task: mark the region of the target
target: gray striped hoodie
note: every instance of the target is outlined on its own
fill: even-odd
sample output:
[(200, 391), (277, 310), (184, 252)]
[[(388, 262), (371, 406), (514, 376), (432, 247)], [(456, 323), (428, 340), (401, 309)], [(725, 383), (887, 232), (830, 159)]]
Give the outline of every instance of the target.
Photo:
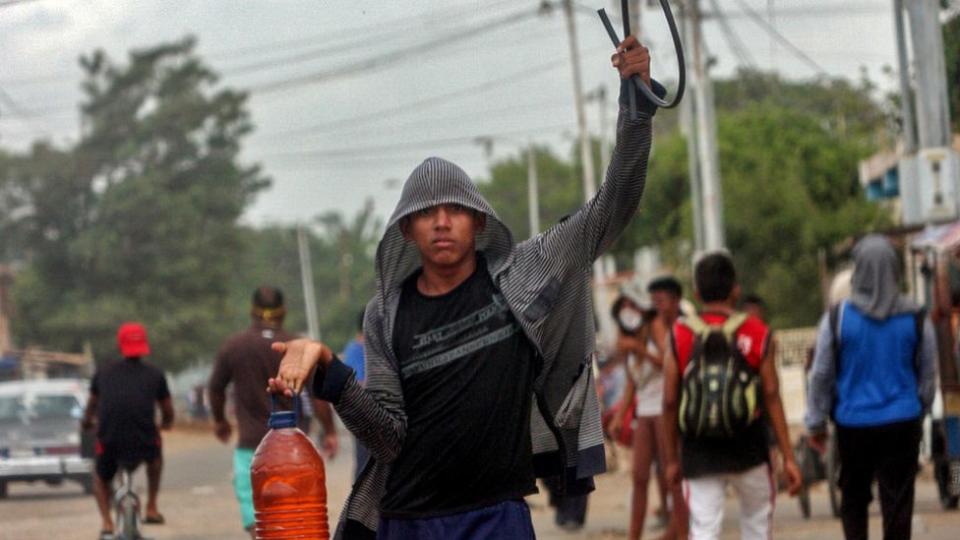
[(379, 521), (379, 507), (391, 466), (403, 444), (407, 424), (399, 368), (391, 340), (403, 281), (421, 265), (417, 245), (404, 239), (398, 224), (401, 218), (426, 207), (454, 202), (487, 214), (487, 225), (477, 238), (477, 248), (484, 253), (493, 280), (542, 359), (542, 368), (535, 381), (535, 405), (531, 420), (534, 461), (538, 476), (564, 476), (569, 493), (583, 493), (593, 489), (592, 477), (605, 471), (600, 412), (591, 367), (595, 351), (595, 334), (591, 295), (591, 263), (609, 248), (637, 210), (644, 186), (651, 139), (651, 121), (655, 109), (640, 96), (641, 108), (635, 121), (621, 107), (616, 144), (605, 180), (595, 197), (574, 213), (541, 234), (518, 244), (464, 171), (444, 159), (429, 158), (415, 169), (403, 187), (401, 198), (387, 226), (376, 255), (376, 294), (366, 307), (364, 331), (367, 378), (363, 387), (355, 380), (352, 370), (336, 360), (312, 383), (317, 396), (332, 402), (347, 427), (370, 450), (371, 458), (362, 471), (346, 503), (336, 537), (352, 537), (359, 527), (375, 532)]

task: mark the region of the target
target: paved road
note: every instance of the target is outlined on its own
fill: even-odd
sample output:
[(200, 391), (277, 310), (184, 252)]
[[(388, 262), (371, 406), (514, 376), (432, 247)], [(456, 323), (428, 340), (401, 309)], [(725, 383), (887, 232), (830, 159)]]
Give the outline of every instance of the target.
[[(231, 451), (205, 433), (178, 431), (165, 436), (166, 471), (160, 503), (169, 523), (148, 528), (146, 533), (154, 539), (207, 540), (246, 540), (239, 526), (239, 515), (231, 489)], [(99, 524), (92, 497), (83, 495), (78, 486), (68, 485), (57, 487), (17, 484), (12, 486), (9, 499), (0, 501), (0, 540), (80, 540), (96, 538)], [(625, 539), (629, 485), (629, 472), (620, 471), (602, 476), (598, 481), (598, 491), (591, 497), (589, 522), (585, 529), (576, 533), (561, 531), (554, 526), (545, 495), (532, 496), (529, 500), (538, 538), (549, 540), (600, 539)], [(829, 516), (825, 491), (816, 489), (813, 498), (813, 519), (801, 519), (796, 501), (784, 498), (779, 499), (775, 520), (776, 537), (780, 539), (806, 539), (827, 540), (841, 537), (839, 523)], [(919, 483), (914, 539), (956, 540), (960, 526), (960, 513), (945, 513), (940, 510), (932, 483), (927, 478)], [(352, 464), (349, 441), (343, 441), (342, 456), (328, 465), (328, 479), (331, 519), (336, 520), (349, 487)], [(724, 539), (738, 538), (735, 501), (729, 500)], [(879, 516), (874, 508), (872, 538), (879, 538)], [(140, 475), (137, 482), (142, 488), (145, 481)], [(649, 536), (654, 538), (657, 534), (651, 530)]]

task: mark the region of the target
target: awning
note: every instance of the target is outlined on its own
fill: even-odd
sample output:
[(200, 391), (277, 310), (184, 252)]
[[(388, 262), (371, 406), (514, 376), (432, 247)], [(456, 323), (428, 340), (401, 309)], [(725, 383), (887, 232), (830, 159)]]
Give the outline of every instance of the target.
[(938, 251), (953, 251), (960, 248), (960, 221), (952, 223), (928, 226), (912, 238), (911, 246), (913, 250), (934, 249)]

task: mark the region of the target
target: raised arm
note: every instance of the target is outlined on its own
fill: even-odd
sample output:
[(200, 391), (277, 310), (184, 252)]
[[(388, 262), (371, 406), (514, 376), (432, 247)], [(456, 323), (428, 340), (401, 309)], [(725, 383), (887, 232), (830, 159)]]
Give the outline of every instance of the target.
[[(586, 269), (601, 253), (608, 249), (625, 228), (636, 212), (644, 189), (651, 138), (651, 123), (656, 107), (626, 81), (621, 80), (620, 112), (617, 124), (617, 139), (605, 179), (595, 196), (576, 212), (539, 236), (527, 241), (543, 250), (547, 257), (568, 264), (575, 264)], [(614, 55), (613, 63), (623, 79), (638, 74), (649, 81), (649, 53), (632, 35), (621, 46), (622, 52)], [(630, 92), (636, 92), (639, 106), (637, 120), (631, 120), (626, 109)], [(656, 93), (664, 95), (666, 90), (653, 80), (652, 85)]]

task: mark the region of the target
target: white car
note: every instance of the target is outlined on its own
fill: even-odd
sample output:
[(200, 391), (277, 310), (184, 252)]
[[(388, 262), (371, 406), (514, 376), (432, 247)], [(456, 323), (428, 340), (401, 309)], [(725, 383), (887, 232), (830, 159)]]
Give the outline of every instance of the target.
[(79, 423), (87, 400), (88, 383), (80, 378), (0, 382), (0, 498), (6, 498), (10, 482), (31, 482), (42, 481), (50, 485), (60, 485), (66, 480), (79, 482), (86, 493), (91, 492), (93, 477), (92, 436), (82, 434)]

